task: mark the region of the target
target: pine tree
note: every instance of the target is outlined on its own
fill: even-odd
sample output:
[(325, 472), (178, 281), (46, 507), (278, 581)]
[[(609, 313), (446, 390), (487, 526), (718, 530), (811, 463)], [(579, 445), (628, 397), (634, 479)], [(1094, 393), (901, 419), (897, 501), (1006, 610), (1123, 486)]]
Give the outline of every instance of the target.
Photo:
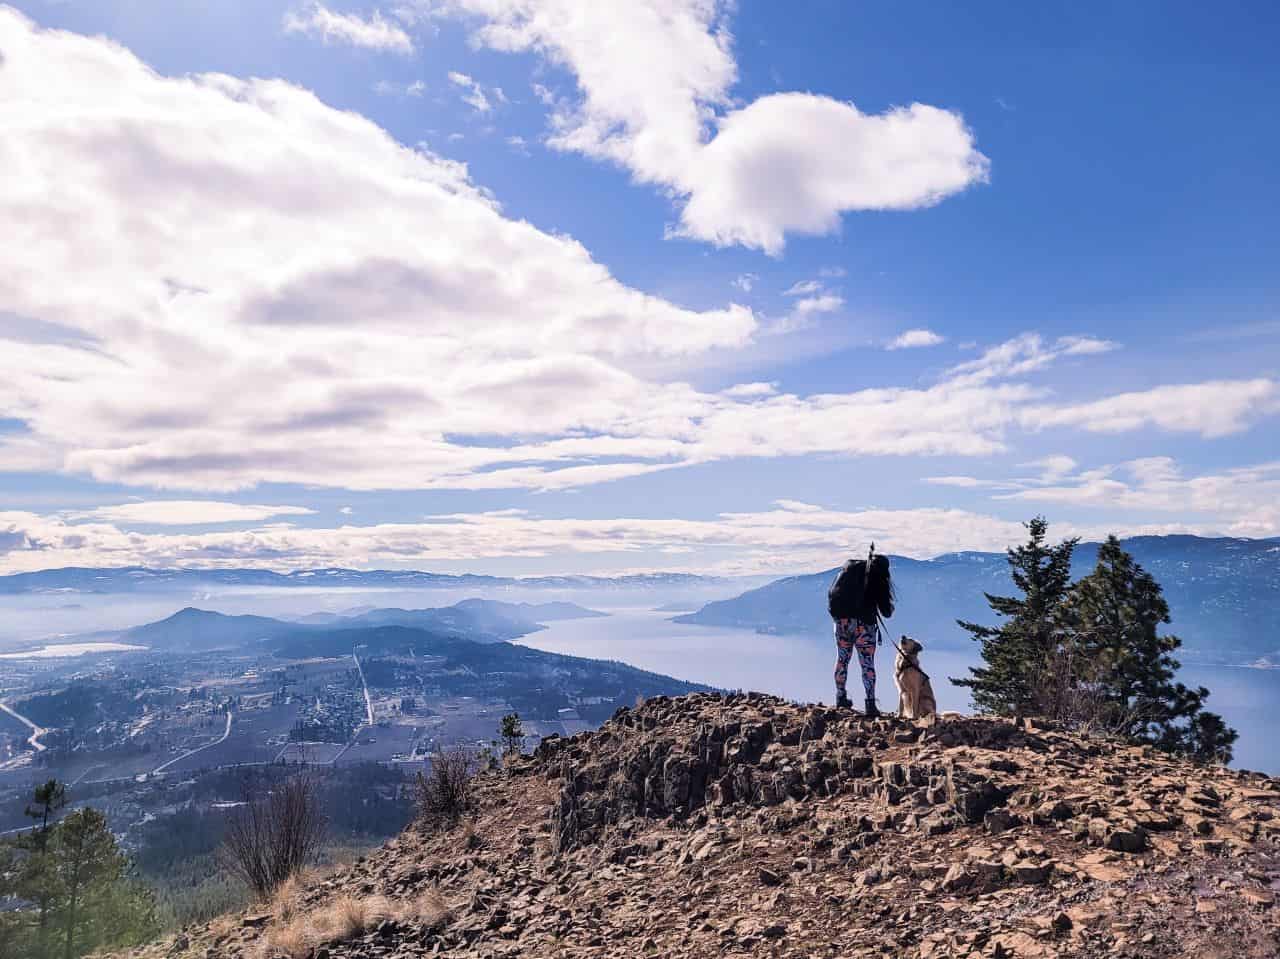
[(18, 894), (36, 904), (37, 948), (42, 956), (49, 952), (49, 927), (50, 909), (57, 896), (57, 882), (48, 852), (48, 843), (57, 814), (65, 806), (67, 799), (66, 785), (53, 778), (34, 788), (32, 802), (25, 807), (23, 814), (37, 822), (31, 833), (23, 837), (22, 847), (26, 849), (27, 854), (16, 877)]
[(513, 712), (502, 717), (500, 729), (500, 734), (504, 743), (504, 756), (520, 752), (524, 733), (523, 727), (518, 713)]
[(0, 915), (0, 956), (22, 956), (26, 959), (72, 959), (96, 948), (136, 944), (153, 935), (157, 928), (153, 898), (148, 890), (128, 875), (127, 863), (100, 812), (89, 808), (77, 810), (61, 821), (52, 820), (65, 799), (65, 787), (52, 781), (37, 788), (34, 803), (25, 811), (40, 822), (34, 830), (0, 847), (0, 896), (12, 896), (35, 907)]
[(1177, 636), (1161, 634), (1160, 627), (1170, 622), (1169, 608), (1158, 582), (1129, 555), (1113, 535), (1100, 548), (1095, 570), (1072, 587), (1065, 607), (1064, 620), (1081, 661), (1087, 668), (1081, 679), (1089, 688), (1099, 722), (1130, 740), (1149, 743), (1169, 751), (1189, 753), (1200, 759), (1229, 761), (1236, 734), (1215, 714), (1202, 709), (1210, 691), (1202, 687), (1193, 689), (1173, 680), (1180, 665), (1172, 654), (1182, 645)]
[(38, 839), (38, 848), (43, 852), (46, 847), (51, 820), (66, 803), (66, 785), (54, 779), (51, 779), (33, 789), (33, 802), (25, 808), (24, 815), (39, 822), (34, 831)]
[(127, 862), (108, 827), (105, 816), (94, 808), (83, 808), (71, 813), (58, 825), (51, 838), (49, 854), (53, 861), (59, 893), (55, 914), (62, 959), (73, 959), (99, 947), (129, 944), (143, 939), (154, 930), (154, 909), (151, 898), (142, 888), (130, 880)]
[(970, 689), (973, 701), (978, 710), (1005, 715), (1043, 714), (1054, 711), (1055, 690), (1051, 678), (1056, 675), (1056, 658), (1062, 638), (1060, 623), (1062, 605), (1070, 584), (1070, 561), (1078, 539), (1069, 539), (1053, 547), (1047, 544), (1048, 522), (1040, 516), (1025, 524), (1029, 534), (1028, 543), (1006, 551), (1013, 581), (1022, 596), (1006, 597), (984, 594), (992, 610), (1006, 620), (997, 627), (957, 621), (980, 644), (984, 666), (970, 668), (971, 678), (950, 680), (956, 685)]

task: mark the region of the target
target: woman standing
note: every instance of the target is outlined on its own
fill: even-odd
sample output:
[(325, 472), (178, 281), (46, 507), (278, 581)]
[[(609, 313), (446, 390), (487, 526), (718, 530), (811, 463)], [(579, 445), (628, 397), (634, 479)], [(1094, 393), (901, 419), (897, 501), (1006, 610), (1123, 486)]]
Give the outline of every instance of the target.
[(837, 650), (837, 659), (835, 668), (836, 706), (850, 709), (852, 705), (847, 695), (846, 685), (849, 664), (855, 649), (858, 656), (866, 698), (866, 714), (869, 718), (879, 716), (875, 698), (876, 676), (874, 662), (876, 647), (882, 642), (879, 625), (881, 618), (890, 618), (895, 610), (888, 556), (874, 554), (874, 543), (866, 560), (850, 560), (846, 562), (829, 589), (828, 608), (833, 621)]

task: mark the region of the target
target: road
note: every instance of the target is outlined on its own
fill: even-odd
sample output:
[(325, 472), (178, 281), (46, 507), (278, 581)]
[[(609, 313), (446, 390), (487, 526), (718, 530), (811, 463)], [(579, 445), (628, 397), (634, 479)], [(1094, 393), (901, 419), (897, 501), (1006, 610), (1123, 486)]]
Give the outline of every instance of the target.
[(367, 719), (367, 723), (370, 727), (374, 725), (374, 713), (372, 707), (371, 700), (361, 664), (354, 648), (352, 655), (356, 665), (362, 685), (364, 698), (366, 703)]
[(32, 730), (32, 734), (27, 741), (37, 753), (45, 751), (47, 747), (39, 742), (39, 738), (46, 733), (47, 729), (40, 727), (5, 704), (0, 701), (0, 710), (6, 713)]
[(150, 775), (162, 774), (167, 768), (181, 761), (206, 749), (224, 742), (230, 736), (233, 714), (229, 709), (226, 715), (226, 728), (221, 737), (211, 742), (190, 750), (164, 763), (153, 770)]
[[(351, 653), (359, 674), (366, 706), (367, 722), (368, 727), (374, 727), (374, 714), (368, 689), (363, 672), (356, 650), (361, 647), (356, 647)], [(358, 727), (353, 731), (352, 736), (345, 746), (329, 761), (328, 765), (335, 765), (358, 740), (360, 731), (363, 727)]]

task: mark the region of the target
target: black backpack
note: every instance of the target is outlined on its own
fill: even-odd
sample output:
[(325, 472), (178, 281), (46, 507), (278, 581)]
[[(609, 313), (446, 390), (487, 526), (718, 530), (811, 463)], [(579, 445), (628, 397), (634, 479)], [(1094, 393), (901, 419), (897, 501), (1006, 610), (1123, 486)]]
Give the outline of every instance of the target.
[(867, 569), (867, 560), (848, 560), (832, 582), (828, 592), (828, 611), (833, 620), (858, 618), (862, 611)]

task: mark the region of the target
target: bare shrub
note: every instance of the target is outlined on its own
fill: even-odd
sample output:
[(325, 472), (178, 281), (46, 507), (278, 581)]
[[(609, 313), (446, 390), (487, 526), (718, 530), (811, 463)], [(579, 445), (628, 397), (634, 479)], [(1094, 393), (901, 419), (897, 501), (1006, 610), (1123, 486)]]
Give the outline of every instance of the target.
[(264, 796), (254, 796), (246, 785), (245, 804), (237, 808), (230, 816), (219, 855), (226, 868), (249, 886), (260, 899), (266, 900), (284, 882), (314, 861), (325, 839), (327, 822), (321, 810), (318, 786), (313, 777), (303, 774), (277, 784)]
[(475, 759), (462, 747), (439, 752), (431, 758), (429, 771), (418, 774), (415, 786), (415, 798), (419, 823), (426, 829), (450, 828), (472, 808), (471, 786), (476, 772)]

